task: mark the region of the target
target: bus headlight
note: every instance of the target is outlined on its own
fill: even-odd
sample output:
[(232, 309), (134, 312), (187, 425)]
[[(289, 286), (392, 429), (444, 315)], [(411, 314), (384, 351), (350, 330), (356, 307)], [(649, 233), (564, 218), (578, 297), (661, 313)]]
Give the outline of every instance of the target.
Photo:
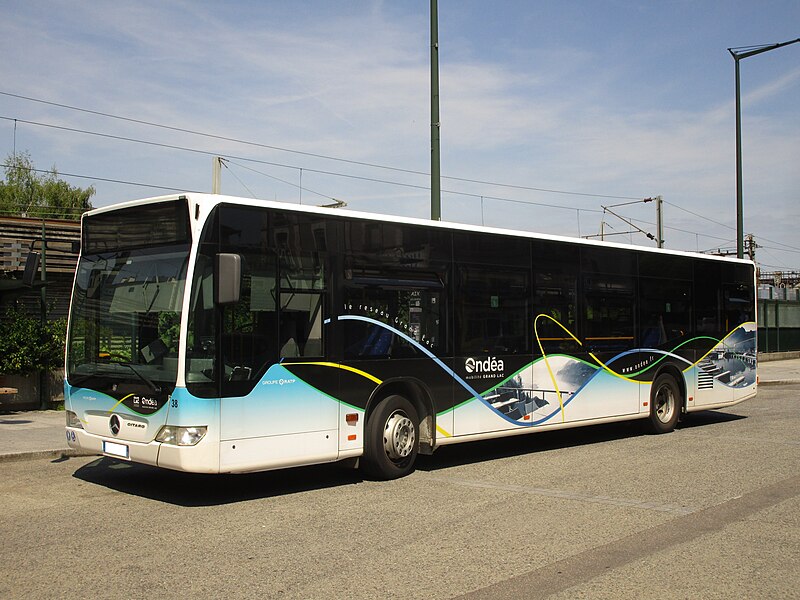
[(83, 429), (83, 425), (75, 412), (69, 410), (65, 412), (66, 416), (66, 426), (74, 428)]
[(157, 441), (163, 443), (180, 446), (193, 446), (200, 442), (207, 432), (207, 426), (202, 426), (182, 427), (165, 425), (161, 429), (155, 439)]

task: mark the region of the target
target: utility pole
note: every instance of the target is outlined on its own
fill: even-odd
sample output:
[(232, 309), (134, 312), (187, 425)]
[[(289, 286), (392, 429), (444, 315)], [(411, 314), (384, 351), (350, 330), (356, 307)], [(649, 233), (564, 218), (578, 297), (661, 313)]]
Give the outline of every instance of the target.
[(740, 77), (739, 61), (743, 59), (788, 45), (800, 42), (800, 38), (794, 40), (770, 45), (733, 48), (727, 48), (735, 62), (735, 99), (736, 121), (736, 189), (737, 243), (737, 258), (743, 258), (744, 252), (743, 217), (742, 178), (741, 118)]
[(657, 248), (664, 248), (663, 223), (663, 199), (660, 195), (655, 198), (656, 202), (657, 222)]
[[(42, 238), (41, 265), (40, 277), (42, 284), (40, 292), (40, 320), (43, 332), (47, 321), (47, 297), (46, 288), (47, 284), (46, 263), (46, 249), (47, 245), (46, 228), (46, 222), (43, 217), (41, 234)], [(48, 408), (49, 389), (49, 368), (50, 364), (49, 359), (45, 359), (45, 369), (39, 371), (39, 403), (40, 409), (44, 409)]]
[(430, 0), (431, 55), (431, 220), (441, 220), (441, 191), (440, 168), (440, 127), (439, 104), (438, 43), (438, 13), (437, 0)]
[(222, 157), (216, 156), (212, 158), (212, 194), (221, 194), (221, 172), (223, 161)]
[(755, 261), (755, 251), (758, 246), (754, 239), (754, 235), (752, 233), (746, 235), (744, 242), (744, 247), (751, 261)]

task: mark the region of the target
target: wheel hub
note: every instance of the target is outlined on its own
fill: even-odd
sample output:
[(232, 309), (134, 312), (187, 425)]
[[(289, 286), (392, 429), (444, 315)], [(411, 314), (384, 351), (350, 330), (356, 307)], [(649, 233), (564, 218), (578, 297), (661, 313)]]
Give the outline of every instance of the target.
[(655, 408), (658, 419), (663, 423), (668, 423), (672, 417), (673, 412), (675, 409), (675, 401), (671, 390), (666, 386), (662, 386), (658, 391), (655, 398)]
[(401, 411), (397, 411), (390, 416), (387, 420), (384, 428), (383, 439), (384, 448), (388, 456), (393, 460), (399, 460), (408, 457), (411, 453), (414, 447), (416, 437), (413, 423), (410, 418)]

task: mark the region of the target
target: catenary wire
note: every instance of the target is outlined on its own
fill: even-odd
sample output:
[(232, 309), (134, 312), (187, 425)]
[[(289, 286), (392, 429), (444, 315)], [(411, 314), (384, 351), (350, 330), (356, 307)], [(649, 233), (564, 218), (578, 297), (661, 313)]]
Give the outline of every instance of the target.
[[(174, 187), (115, 179), (96, 176), (92, 176), (56, 171), (58, 176), (72, 177), (81, 179), (94, 180), (112, 183), (142, 187), (157, 189), (174, 192), (203, 193), (197, 190), (176, 186)], [(25, 169), (39, 173), (53, 173), (49, 170), (30, 167), (25, 167)], [(15, 165), (4, 162), (1, 166), (4, 168), (14, 167)]]
[[(31, 97), (4, 91), (0, 91), (1, 95), (85, 113), (168, 130), (256, 147), (349, 164), (404, 173), (429, 177), (430, 173), (426, 172), (355, 160), (302, 151), (214, 134), (132, 118)], [(523, 190), (547, 193), (597, 198), (636, 200), (640, 197), (601, 194), (570, 191), (519, 185), (442, 175), (442, 179)]]
[[(30, 125), (110, 139), (193, 153), (208, 156), (219, 156), (220, 153), (182, 146), (133, 138), (52, 124), (8, 117), (0, 115), (0, 119), (25, 123)], [(456, 194), (469, 197), (491, 199), (571, 211), (580, 210), (587, 212), (600, 213), (599, 209), (589, 209), (532, 201), (515, 200), (506, 198), (452, 190), (442, 189), (442, 193)], [(331, 176), (396, 186), (426, 191), (430, 191), (430, 187), (416, 184), (412, 184), (316, 169), (302, 167), (303, 171)], [(225, 155), (224, 158), (296, 170), (302, 168), (298, 166), (233, 155)]]
[[(197, 190), (175, 186), (174, 187), (95, 176), (91, 176), (59, 171), (57, 175), (68, 177), (91, 180), (170, 191), (202, 193)], [(78, 215), (87, 210), (75, 207), (65, 207), (57, 212), (47, 210), (42, 207), (37, 207), (37, 216), (59, 216), (65, 211), (73, 212)], [(723, 241), (723, 244), (731, 244), (736, 240), (727, 240), (720, 237), (673, 227), (665, 226), (665, 228), (685, 233)], [(230, 161), (237, 166), (271, 178), (281, 180), (270, 175), (240, 164)], [(527, 202), (499, 197), (484, 196), (484, 198), (525, 204)], [(338, 200), (334, 197), (325, 195), (310, 189), (304, 188), (304, 190), (313, 193), (330, 200)], [(51, 170), (32, 168), (26, 169), (39, 173), (52, 173)], [(649, 225), (654, 225), (654, 223), (638, 219), (629, 220)], [(778, 248), (759, 246), (759, 248), (765, 248), (779, 251), (790, 252), (790, 251)], [(579, 211), (594, 212), (603, 212), (598, 210), (584, 209), (570, 209)], [(716, 246), (700, 252), (708, 253), (720, 247)], [(14, 166), (4, 162), (1, 166), (5, 168)], [(773, 268), (782, 268), (772, 265), (764, 265)], [(252, 193), (247, 186), (242, 183), (245, 188)], [(297, 185), (290, 182), (283, 182), (292, 185)], [(461, 192), (452, 192), (456, 194), (461, 194)], [(229, 170), (233, 175), (233, 170)], [(773, 254), (774, 259), (778, 260)]]
[(736, 228), (727, 224), (720, 222), (710, 218), (703, 215), (680, 206), (672, 202), (666, 200), (662, 200), (663, 203), (671, 206), (699, 218), (703, 219), (720, 226), (729, 229), (736, 230)]
[[(114, 114), (31, 97), (0, 90), (0, 94), (10, 97), (118, 120), (205, 137), (268, 149), (351, 164), (411, 174), (429, 176), (426, 172), (395, 167), (302, 151), (225, 136), (192, 130)], [(442, 175), (442, 179), (539, 192), (601, 198), (639, 200), (639, 197), (586, 193), (501, 183), (481, 180)], [(670, 201), (663, 201), (678, 209), (723, 227), (732, 229), (731, 226), (684, 208)], [(795, 250), (800, 249), (786, 244), (759, 236), (762, 239)], [(743, 46), (730, 49), (735, 50), (747, 50), (762, 46)], [(377, 180), (379, 182), (392, 184), (395, 182), (384, 182)], [(336, 174), (340, 176), (347, 176), (342, 174)]]
[[(247, 166), (240, 164), (235, 161), (228, 159), (224, 159), (224, 163), (229, 163), (241, 168), (277, 181), (286, 185), (291, 186), (316, 195), (329, 200), (336, 201), (336, 198), (333, 197), (297, 184), (290, 181), (279, 178), (272, 175)], [(229, 168), (229, 171), (233, 174), (233, 170)]]
[(224, 159), (220, 159), (220, 162), (227, 170), (239, 183), (253, 198), (257, 199), (256, 195), (249, 188), (228, 165), (228, 161)]
[[(10, 117), (0, 116), (0, 119), (42, 127), (117, 140), (212, 156), (218, 155), (218, 153), (187, 147), (109, 134)], [(599, 213), (603, 211), (595, 209), (588, 209), (531, 201), (520, 200), (474, 193), (443, 189), (443, 193), (522, 204), (526, 204), (564, 210), (572, 210)], [(303, 168), (303, 170), (314, 173), (429, 191), (430, 187), (340, 173), (317, 169)], [(505, 184), (462, 178), (449, 177), (453, 180), (490, 185), (497, 185), (516, 189), (590, 196), (595, 197), (630, 199), (638, 200), (638, 198), (595, 194), (584, 194)], [(234, 159), (296, 170), (302, 167), (246, 157), (228, 156), (228, 160)], [(180, 128), (176, 128), (89, 110), (65, 105), (65, 107), (134, 122), (170, 129), (185, 131)], [(99, 181), (104, 181), (160, 189), (182, 191), (191, 191), (174, 188), (95, 177)], [(720, 226), (733, 229), (729, 226), (682, 207), (670, 201), (663, 201), (671, 206)], [(186, 130), (190, 133), (258, 146), (264, 144), (252, 143), (230, 138)], [(722, 239), (711, 235), (668, 226), (664, 227), (668, 229), (715, 239)], [(800, 248), (758, 236), (762, 239), (789, 249), (800, 252)], [(297, 185), (256, 170), (250, 169), (255, 172), (299, 188)], [(308, 189), (307, 191), (328, 199), (333, 199), (333, 197)], [(424, 173), (386, 167), (397, 171), (418, 174)], [(348, 161), (367, 166), (381, 166), (355, 161)], [(92, 179), (87, 176), (71, 175), (71, 176)], [(18, 96), (0, 91), (2, 95)], [(313, 155), (323, 158), (333, 158), (322, 155)], [(61, 106), (56, 103), (42, 102)], [(654, 223), (639, 221), (652, 225)], [(244, 165), (237, 165), (245, 169)], [(252, 196), (252, 191), (248, 190)]]

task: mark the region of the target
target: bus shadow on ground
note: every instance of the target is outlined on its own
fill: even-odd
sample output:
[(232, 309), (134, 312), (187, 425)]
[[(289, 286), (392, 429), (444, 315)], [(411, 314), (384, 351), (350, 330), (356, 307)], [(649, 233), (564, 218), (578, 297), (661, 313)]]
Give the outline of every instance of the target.
[[(213, 475), (186, 473), (122, 461), (107, 457), (99, 457), (77, 469), (73, 476), (83, 481), (108, 488), (122, 493), (185, 507), (215, 506), (357, 484), (364, 482), (361, 472), (335, 463), (236, 475), (227, 474)], [(590, 426), (581, 428), (515, 436), (442, 447), (430, 456), (418, 456), (416, 469), (427, 472), (480, 462), (576, 447), (647, 435), (640, 420)], [(679, 430), (725, 423), (747, 418), (736, 414), (709, 411), (693, 414), (679, 424)]]
[(100, 457), (77, 469), (73, 476), (78, 479), (123, 493), (180, 506), (191, 507), (214, 506), (287, 495), (334, 487), (352, 485), (364, 481), (359, 471), (334, 464), (319, 465), (245, 474), (205, 474), (187, 473), (121, 461), (107, 457)]
[(439, 448), (432, 456), (420, 456), (416, 467), (423, 471), (430, 471), (494, 460), (583, 446), (645, 435), (639, 422), (623, 422), (619, 423), (598, 425), (555, 431), (546, 431), (528, 434), (522, 434), (461, 444), (449, 445)]
[(683, 420), (679, 422), (677, 428), (678, 430), (691, 429), (693, 428), (738, 421), (748, 418), (748, 416), (710, 410), (688, 414)]
[[(647, 431), (644, 419), (617, 423), (592, 425), (584, 427), (534, 433), (529, 435), (524, 434), (469, 443), (445, 446), (439, 449), (431, 456), (420, 456), (416, 468), (423, 471), (435, 471), (440, 469), (529, 454), (590, 445), (617, 440), (652, 435)], [(714, 411), (705, 411), (691, 414), (678, 423), (677, 430), (686, 430), (696, 427), (727, 423), (747, 418), (739, 415)]]

